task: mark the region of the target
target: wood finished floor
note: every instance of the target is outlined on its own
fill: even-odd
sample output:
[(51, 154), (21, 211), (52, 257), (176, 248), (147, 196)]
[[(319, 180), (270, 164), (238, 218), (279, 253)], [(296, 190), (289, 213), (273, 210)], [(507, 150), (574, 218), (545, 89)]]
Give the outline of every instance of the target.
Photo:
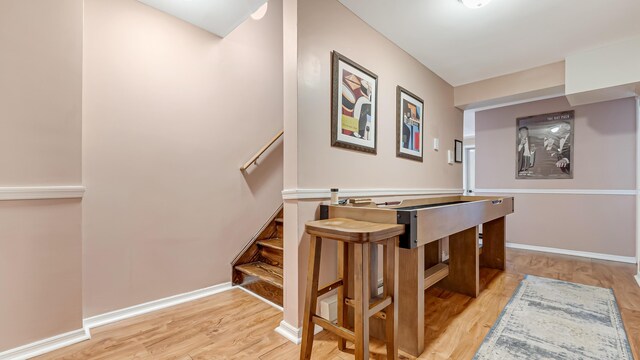
[[(92, 339), (42, 356), (36, 359), (173, 359), (182, 360), (227, 359), (297, 359), (299, 347), (289, 342), (273, 331), (282, 319), (281, 312), (238, 289), (92, 330)], [(523, 276), (529, 274), (614, 289), (635, 358), (640, 360), (640, 289), (634, 279), (635, 266), (618, 263), (510, 249), (507, 256), (507, 271), (482, 270), (481, 281), (485, 289), (477, 299), (438, 289), (429, 289), (426, 298), (426, 350), (418, 359), (471, 359)], [(338, 351), (334, 336), (324, 331), (315, 337), (313, 353), (315, 359), (346, 360), (355, 358), (352, 353)], [(383, 344), (374, 340), (371, 345), (372, 359), (385, 359)], [(401, 353), (401, 358), (413, 358)]]

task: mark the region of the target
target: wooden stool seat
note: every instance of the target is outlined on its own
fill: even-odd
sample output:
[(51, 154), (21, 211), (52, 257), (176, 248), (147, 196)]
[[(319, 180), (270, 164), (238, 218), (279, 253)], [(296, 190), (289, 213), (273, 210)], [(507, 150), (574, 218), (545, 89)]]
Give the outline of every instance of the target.
[[(313, 345), (314, 323), (339, 336), (338, 349), (345, 350), (347, 340), (355, 344), (355, 359), (369, 359), (369, 319), (373, 316), (385, 320), (385, 330), (388, 359), (398, 359), (397, 332), (397, 316), (398, 302), (395, 297), (398, 292), (398, 236), (404, 233), (404, 224), (383, 224), (339, 218), (307, 222), (305, 229), (311, 238), (310, 252), (303, 323), (302, 345), (299, 359), (310, 359)], [(319, 289), (318, 282), (322, 239), (338, 241), (338, 279)], [(383, 266), (383, 295), (372, 300), (372, 290), (371, 281), (378, 281), (370, 277), (372, 266), (378, 266), (370, 262), (371, 246), (384, 245)], [(338, 288), (338, 325), (334, 324), (316, 314), (317, 297)], [(350, 288), (348, 251), (351, 246), (354, 254), (353, 269), (353, 298), (346, 297)], [(354, 331), (347, 329), (347, 305), (354, 308)]]

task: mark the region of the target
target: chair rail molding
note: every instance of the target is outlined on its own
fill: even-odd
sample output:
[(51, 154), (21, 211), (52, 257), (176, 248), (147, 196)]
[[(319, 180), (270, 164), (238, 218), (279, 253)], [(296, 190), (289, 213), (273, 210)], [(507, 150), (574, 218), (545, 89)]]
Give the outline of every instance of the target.
[[(339, 189), (339, 197), (363, 197), (368, 196), (373, 197), (396, 196), (423, 195), (447, 195), (451, 194), (460, 195), (464, 192), (462, 188), (454, 188), (452, 189), (440, 188), (404, 189), (397, 188), (399, 189)], [(306, 200), (317, 199), (330, 199), (330, 189), (286, 189), (282, 191), (283, 200), (293, 200), (302, 199)]]
[(51, 186), (24, 186), (8, 187), (0, 186), (0, 200), (31, 200), (54, 199), (59, 199), (82, 198), (86, 189), (83, 185), (53, 185)]
[(638, 194), (637, 190), (604, 189), (525, 189), (521, 188), (515, 189), (475, 189), (474, 193), (493, 194), (554, 194), (577, 195), (613, 195), (634, 196)]

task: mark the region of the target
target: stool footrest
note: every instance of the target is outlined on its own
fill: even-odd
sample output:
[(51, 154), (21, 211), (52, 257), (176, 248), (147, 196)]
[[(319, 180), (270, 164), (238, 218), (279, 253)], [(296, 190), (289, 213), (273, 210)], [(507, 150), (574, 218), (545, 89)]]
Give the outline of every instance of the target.
[(343, 282), (342, 278), (337, 280), (325, 286), (318, 290), (318, 297), (323, 295), (341, 286), (343, 286)]
[(392, 300), (393, 300), (391, 296), (387, 296), (386, 298), (380, 299), (370, 305), (369, 310), (369, 314), (368, 314), (370, 317), (381, 311), (385, 309), (390, 305), (392, 304)]
[[(375, 313), (369, 315), (369, 317), (375, 317), (382, 320), (386, 320), (387, 317), (385, 312), (379, 311)], [(353, 308), (355, 306), (355, 302), (352, 298), (348, 298), (346, 297), (344, 301), (345, 304)]]
[(342, 327), (335, 325), (327, 320), (323, 318), (313, 314), (312, 318), (312, 322), (320, 326), (324, 329), (333, 333), (340, 337), (352, 342), (355, 342), (355, 337), (354, 332)]

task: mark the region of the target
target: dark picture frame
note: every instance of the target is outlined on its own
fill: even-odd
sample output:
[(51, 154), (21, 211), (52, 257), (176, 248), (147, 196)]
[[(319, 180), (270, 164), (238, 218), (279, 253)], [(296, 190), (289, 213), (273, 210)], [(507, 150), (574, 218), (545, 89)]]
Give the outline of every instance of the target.
[(574, 126), (575, 114), (573, 110), (516, 118), (515, 139), (515, 179), (573, 179), (574, 161)]
[(454, 162), (457, 163), (462, 163), (463, 161), (463, 142), (459, 140), (455, 139), (454, 142)]
[(331, 132), (331, 146), (340, 147), (369, 153), (377, 154), (377, 114), (378, 77), (372, 72), (334, 50), (332, 56)]
[(418, 96), (404, 88), (398, 85), (396, 89), (396, 156), (413, 160), (423, 162), (424, 148), (424, 101)]

